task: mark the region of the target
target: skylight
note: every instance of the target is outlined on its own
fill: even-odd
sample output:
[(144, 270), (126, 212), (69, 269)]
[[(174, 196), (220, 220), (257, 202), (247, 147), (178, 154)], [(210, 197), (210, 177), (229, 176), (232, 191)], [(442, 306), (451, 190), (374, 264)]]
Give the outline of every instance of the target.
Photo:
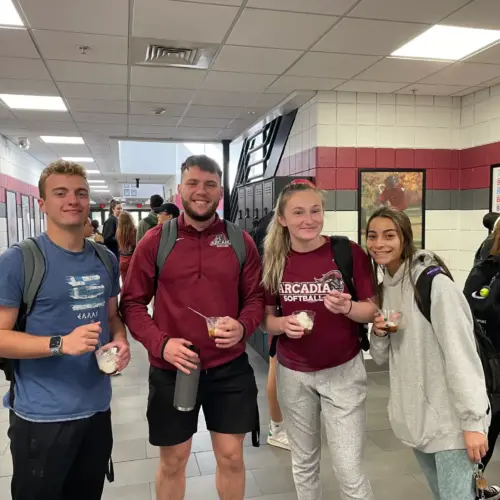
[(36, 96), (28, 95), (6, 94), (0, 94), (0, 98), (10, 109), (29, 110), (60, 111), (67, 111), (67, 108), (62, 98), (55, 96)]
[(451, 61), (456, 61), (464, 58), (500, 41), (500, 31), (450, 26), (436, 25), (426, 31), (391, 54), (394, 57), (417, 59)]

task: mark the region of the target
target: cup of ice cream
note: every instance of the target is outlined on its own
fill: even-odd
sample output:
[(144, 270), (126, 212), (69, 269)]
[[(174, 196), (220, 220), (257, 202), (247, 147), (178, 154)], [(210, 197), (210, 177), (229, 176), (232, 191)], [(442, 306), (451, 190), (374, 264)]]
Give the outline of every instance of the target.
[(309, 310), (302, 310), (300, 311), (295, 311), (293, 314), (304, 330), (304, 335), (308, 335), (312, 333), (314, 322), (316, 312)]
[(96, 357), (99, 369), (103, 374), (107, 375), (111, 375), (115, 374), (118, 370), (118, 347), (113, 347), (105, 350), (101, 348), (95, 352)]
[(384, 317), (386, 320), (386, 327), (383, 329), (389, 333), (395, 333), (398, 331), (401, 321), (402, 316), (401, 312), (394, 310), (388, 309), (384, 309), (382, 312), (384, 313)]
[(215, 331), (219, 322), (221, 318), (219, 317), (205, 317), (209, 336), (211, 339), (215, 339), (216, 335), (215, 336)]

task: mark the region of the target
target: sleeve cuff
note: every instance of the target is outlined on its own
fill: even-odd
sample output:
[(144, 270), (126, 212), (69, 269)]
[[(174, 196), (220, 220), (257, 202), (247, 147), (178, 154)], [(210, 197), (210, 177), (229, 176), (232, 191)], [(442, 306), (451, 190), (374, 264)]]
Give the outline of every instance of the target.
[(461, 425), (462, 431), (477, 432), (482, 433), (486, 435), (488, 434), (488, 426), (485, 418), (481, 418), (479, 419), (470, 419), (462, 420)]
[(161, 359), (164, 359), (164, 353), (167, 342), (171, 339), (169, 337), (165, 337), (161, 344), (161, 349), (160, 353), (158, 357)]
[(247, 329), (245, 325), (242, 321), (238, 321), (243, 328), (243, 334), (239, 342), (244, 342), (246, 341), (247, 333)]

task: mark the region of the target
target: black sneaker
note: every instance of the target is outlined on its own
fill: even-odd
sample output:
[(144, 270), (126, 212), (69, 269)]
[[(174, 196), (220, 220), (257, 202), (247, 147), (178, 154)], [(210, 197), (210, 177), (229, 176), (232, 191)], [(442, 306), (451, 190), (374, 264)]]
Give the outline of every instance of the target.
[(491, 485), (484, 490), (484, 498), (490, 500), (500, 500), (500, 487)]

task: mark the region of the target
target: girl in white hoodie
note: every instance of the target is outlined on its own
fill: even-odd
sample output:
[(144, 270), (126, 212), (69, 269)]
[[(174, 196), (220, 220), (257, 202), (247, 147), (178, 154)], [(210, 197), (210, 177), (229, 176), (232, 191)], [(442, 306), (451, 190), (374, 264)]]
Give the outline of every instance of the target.
[(437, 265), (447, 271), (443, 262), (430, 251), (416, 251), (410, 220), (406, 214), (384, 207), (375, 212), (367, 223), (367, 246), (374, 265), (374, 276), (383, 271), (384, 277), (379, 289), (379, 299), (381, 307), (402, 313), (401, 325), (396, 333), (387, 334), (387, 319), (379, 315), (375, 319), (371, 337), (371, 355), (378, 365), (389, 361), (390, 387), (389, 416), (394, 433), (402, 442), (412, 447), (436, 500), (471, 500), (475, 498), (473, 479), (474, 462), (479, 462), (486, 453), (490, 410), (482, 367), (475, 345), (472, 316), (467, 301), (456, 284), (442, 273), (434, 277), (431, 293), (431, 325), (417, 308), (415, 284), (419, 276), (428, 266)]

